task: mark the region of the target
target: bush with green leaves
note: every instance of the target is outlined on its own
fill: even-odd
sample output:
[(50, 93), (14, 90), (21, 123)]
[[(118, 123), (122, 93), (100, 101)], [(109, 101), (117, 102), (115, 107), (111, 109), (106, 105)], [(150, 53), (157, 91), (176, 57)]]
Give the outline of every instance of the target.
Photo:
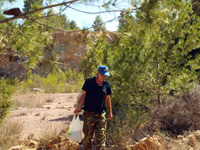
[[(149, 118), (148, 109), (153, 104), (158, 105), (162, 105), (163, 100), (169, 96), (170, 91), (175, 95), (190, 91), (193, 87), (194, 83), (198, 81), (198, 74), (196, 70), (200, 69), (198, 64), (199, 62), (199, 55), (191, 59), (191, 53), (194, 49), (199, 48), (199, 38), (200, 32), (199, 27), (200, 23), (199, 18), (192, 10), (192, 5), (191, 1), (183, 1), (163, 0), (161, 1), (144, 1), (141, 5), (144, 9), (137, 12), (134, 16), (129, 13), (124, 15), (129, 15), (132, 17), (126, 17), (125, 23), (121, 25), (118, 34), (119, 39), (118, 42), (107, 43), (102, 37), (90, 44), (88, 53), (86, 54), (86, 58), (82, 63), (85, 76), (89, 75), (88, 71), (96, 70), (99, 64), (106, 64), (110, 69), (111, 76), (109, 78), (113, 90), (112, 101), (114, 117), (113, 121), (111, 123), (113, 128), (109, 129), (109, 135), (111, 135), (117, 131), (129, 130), (134, 132), (133, 138), (137, 137), (138, 130), (141, 130), (144, 124), (148, 123)], [(128, 123), (124, 120), (129, 120)]]
[(59, 71), (50, 73), (45, 77), (40, 76), (42, 75), (36, 74), (29, 74), (29, 76), (24, 80), (20, 82), (16, 82), (19, 84), (16, 84), (15, 89), (16, 89), (16, 93), (27, 93), (31, 92), (33, 88), (39, 88), (41, 89), (43, 93), (66, 93), (79, 92), (81, 89), (82, 85), (84, 81), (84, 78), (82, 73), (78, 71), (70, 69), (67, 69), (69, 70), (65, 72)]
[(4, 119), (9, 112), (10, 109), (12, 105), (11, 97), (13, 92), (14, 92), (14, 88), (12, 84), (12, 81), (2, 78), (0, 80), (0, 125)]

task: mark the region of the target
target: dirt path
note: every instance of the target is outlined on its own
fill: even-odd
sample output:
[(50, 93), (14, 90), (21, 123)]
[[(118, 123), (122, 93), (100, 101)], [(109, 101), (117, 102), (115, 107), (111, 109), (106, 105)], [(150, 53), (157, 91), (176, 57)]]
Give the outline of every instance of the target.
[(19, 121), (23, 126), (23, 130), (21, 136), (22, 140), (30, 136), (40, 137), (49, 132), (59, 132), (62, 130), (67, 128), (73, 116), (74, 105), (76, 104), (79, 94), (77, 93), (57, 93), (55, 94), (33, 94), (14, 96), (14, 99), (17, 103), (19, 107), (15, 107), (17, 108), (13, 110), (12, 111), (10, 115), (10, 120), (15, 121)]

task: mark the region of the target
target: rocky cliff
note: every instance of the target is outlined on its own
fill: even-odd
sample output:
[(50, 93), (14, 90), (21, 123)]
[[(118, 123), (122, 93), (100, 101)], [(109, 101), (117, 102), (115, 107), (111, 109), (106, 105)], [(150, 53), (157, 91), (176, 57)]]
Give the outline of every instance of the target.
[[(80, 62), (83, 58), (87, 50), (88, 39), (96, 39), (102, 34), (106, 35), (104, 36), (107, 41), (112, 42), (117, 40), (117, 35), (113, 32), (108, 32), (104, 33), (100, 32), (82, 31), (70, 31), (68, 32), (57, 32), (52, 34), (53, 40), (54, 38), (54, 50), (58, 53), (60, 57), (59, 62), (61, 63), (62, 67), (63, 70), (67, 70), (69, 68), (76, 69), (80, 67)], [(20, 79), (23, 79), (23, 77), (26, 73), (25, 67), (24, 66), (24, 62), (29, 58), (21, 58), (17, 56), (14, 56), (12, 49), (5, 41), (1, 41), (6, 46), (7, 50), (7, 52), (3, 53), (0, 54), (0, 77), (5, 76), (11, 76), (9, 77), (14, 78), (16, 77)], [(36, 69), (35, 72), (40, 73), (39, 69)]]

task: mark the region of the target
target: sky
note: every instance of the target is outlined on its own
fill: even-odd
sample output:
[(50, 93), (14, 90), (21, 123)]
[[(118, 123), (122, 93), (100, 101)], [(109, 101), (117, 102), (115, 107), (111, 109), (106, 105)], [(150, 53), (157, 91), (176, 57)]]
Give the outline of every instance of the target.
[[(70, 8), (68, 8), (62, 13), (66, 14), (66, 15), (70, 21), (73, 20), (75, 21), (80, 28), (84, 28), (83, 27), (87, 28), (91, 27), (94, 21), (96, 16), (100, 15), (103, 21), (105, 22), (117, 17), (120, 15), (120, 12), (105, 13), (97, 14), (89, 14), (76, 11)], [(78, 4), (80, 5), (70, 5), (73, 7), (82, 11), (91, 12), (96, 12), (105, 11), (102, 7), (100, 10), (100, 8), (92, 6), (86, 6), (82, 4)], [(22, 9), (24, 5), (24, 0), (15, 0), (17, 1), (10, 4), (11, 3), (7, 2), (5, 3), (3, 8), (5, 9), (9, 9), (15, 7), (19, 7), (22, 11)], [(116, 18), (114, 21), (106, 23), (106, 29), (109, 31), (116, 31), (118, 27), (118, 21)], [(118, 10), (125, 8), (129, 8), (130, 6), (130, 5), (126, 3), (130, 1), (131, 0), (121, 0), (121, 2), (119, 2), (116, 8), (113, 8), (111, 9)], [(59, 7), (54, 7), (54, 11), (57, 12), (59, 11)], [(58, 0), (57, 4), (58, 3), (62, 2), (65, 0)], [(97, 5), (99, 4), (94, 4)]]

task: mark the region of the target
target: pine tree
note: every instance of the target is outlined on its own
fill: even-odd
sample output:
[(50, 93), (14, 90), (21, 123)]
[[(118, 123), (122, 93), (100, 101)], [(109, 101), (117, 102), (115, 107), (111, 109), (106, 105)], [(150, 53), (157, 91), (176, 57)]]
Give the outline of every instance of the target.
[[(199, 55), (192, 58), (191, 53), (195, 48), (199, 48), (199, 21), (200, 18), (193, 13), (191, 1), (157, 0), (144, 1), (141, 7), (134, 16), (127, 15), (127, 19), (121, 26), (118, 35), (120, 40), (115, 44), (107, 44), (100, 39), (91, 46), (93, 50), (89, 51), (87, 55), (87, 63), (94, 68), (105, 59), (108, 61), (103, 64), (109, 65), (111, 72), (111, 79), (110, 79), (113, 90), (112, 101), (114, 114), (117, 114), (112, 123), (113, 129), (111, 126), (109, 133), (120, 133), (119, 136), (123, 136), (124, 131), (129, 127), (131, 127), (137, 137), (137, 131), (147, 122), (149, 117), (146, 111), (148, 107), (154, 102), (158, 105), (162, 105), (162, 101), (172, 93), (175, 95), (191, 90), (195, 82), (197, 82), (198, 74), (195, 70), (199, 70)], [(119, 129), (114, 129), (114, 125), (118, 125)]]
[(35, 9), (36, 8), (44, 6), (43, 5), (43, 0), (24, 0), (24, 6), (23, 10), (24, 12), (28, 12)]
[(70, 29), (72, 30), (76, 30), (80, 28), (78, 27), (77, 26), (77, 25), (75, 21), (73, 20), (71, 21), (70, 22)]
[(106, 29), (105, 24), (104, 24), (102, 19), (101, 16), (97, 16), (94, 21), (92, 25), (92, 26), (95, 32), (96, 31), (105, 31)]

